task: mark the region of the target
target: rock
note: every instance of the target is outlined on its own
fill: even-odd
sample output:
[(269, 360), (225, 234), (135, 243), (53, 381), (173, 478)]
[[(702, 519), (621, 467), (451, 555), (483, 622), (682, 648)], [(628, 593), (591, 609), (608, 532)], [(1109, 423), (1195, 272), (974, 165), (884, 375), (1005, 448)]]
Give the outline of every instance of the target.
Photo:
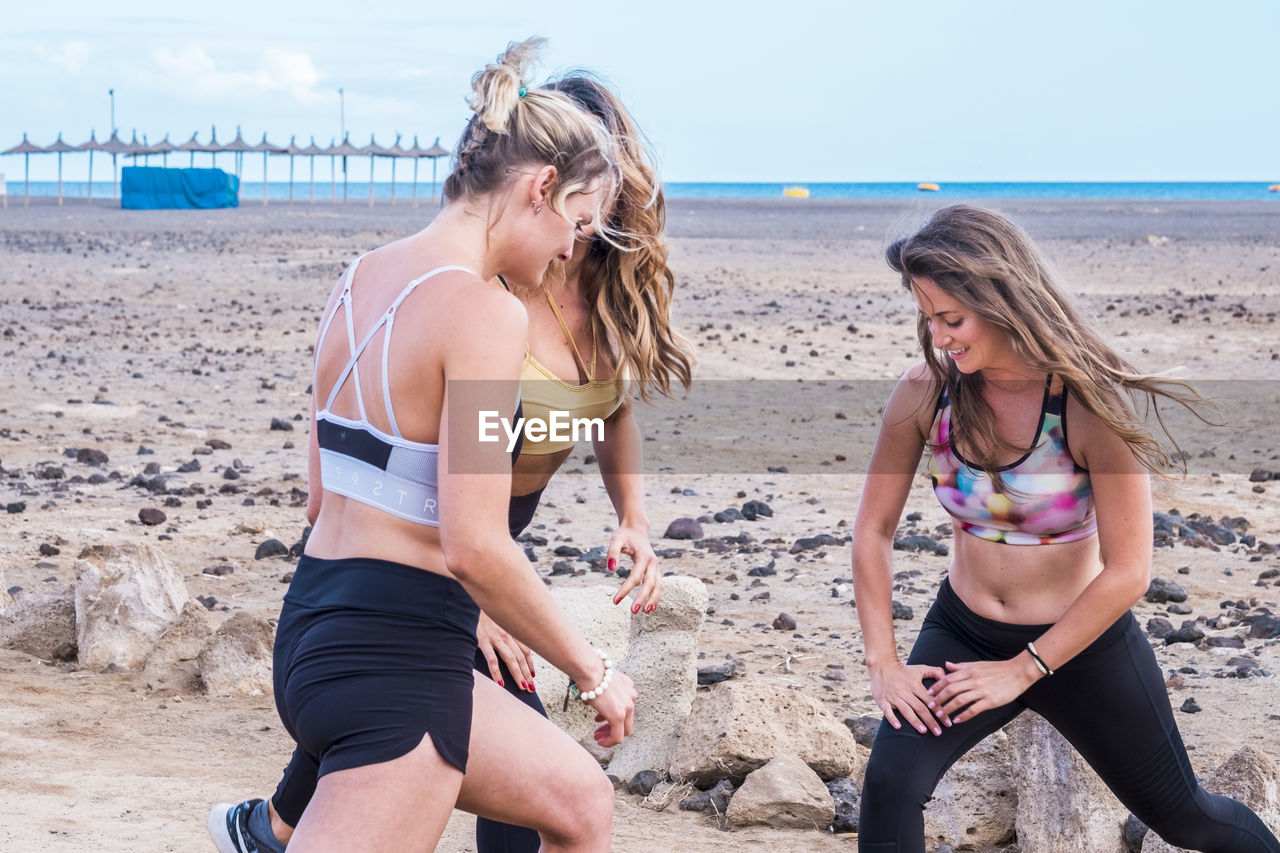
[(1189, 697), (1184, 702), (1179, 709), (1181, 711), (1185, 713), (1197, 713), (1201, 711), (1201, 708), (1193, 697)]
[(1010, 841), (1014, 835), (1018, 798), (1013, 779), (1008, 735), (1003, 731), (998, 731), (980, 742), (953, 765), (942, 778), (924, 811), (926, 839), (933, 845), (948, 843), (958, 846), (983, 848), (996, 847)]
[(622, 670), (632, 677), (638, 692), (648, 699), (636, 705), (634, 733), (615, 749), (607, 770), (620, 778), (628, 778), (640, 769), (669, 767), (676, 753), (682, 724), (691, 711), (697, 691), (697, 647), (708, 604), (706, 587), (700, 579), (686, 576), (665, 577), (662, 603), (651, 613), (639, 613), (631, 617), (628, 652), (621, 662)]
[(116, 546), (95, 546), (84, 550), (75, 562), (76, 580), (75, 595), (76, 635), (81, 665), (96, 671), (113, 664), (124, 670), (133, 670), (142, 666), (155, 643), (178, 617), (189, 597), (183, 578), (158, 550), (144, 544)]
[(178, 467), (177, 471), (180, 473), (191, 473), (201, 471), (200, 461), (194, 458)]
[(8, 514), (20, 514), (26, 510), (26, 503), (22, 501), (12, 502), (6, 504), (5, 509)]
[(1146, 630), (1147, 634), (1156, 639), (1163, 639), (1174, 630), (1172, 623), (1168, 620), (1162, 617), (1153, 617), (1147, 621)]
[(224, 440), (215, 438), (205, 440), (205, 445), (213, 450), (224, 450), (231, 449), (231, 445)]
[(41, 556), (49, 557), (59, 555), (61, 552), (59, 548), (50, 543), (41, 543), (38, 550)]
[(781, 755), (748, 775), (730, 802), (726, 814), (729, 823), (735, 826), (764, 825), (782, 828), (825, 830), (835, 818), (834, 801), (823, 782), (804, 760), (792, 755)]
[(740, 672), (737, 664), (733, 661), (726, 661), (716, 665), (697, 669), (697, 685), (702, 686), (709, 686), (738, 676)]
[(1256, 468), (1251, 471), (1248, 481), (1254, 483), (1266, 482), (1273, 478), (1272, 473), (1266, 469), (1260, 468)]
[(833, 800), (835, 811), (835, 817), (829, 827), (830, 831), (837, 833), (846, 833), (857, 832), (859, 827), (860, 793), (857, 785), (852, 779), (836, 779), (827, 783), (826, 787)]
[(276, 417), (272, 417), (270, 424), (270, 431), (293, 431), (293, 425), (290, 421)]
[(1130, 814), (1124, 825), (1122, 839), (1126, 853), (1140, 853), (1144, 839), (1149, 831), (1148, 827), (1134, 815)]
[(789, 551), (790, 555), (825, 547), (837, 548), (843, 546), (849, 540), (823, 533), (815, 537), (808, 537), (797, 539)]
[(662, 537), (669, 539), (686, 540), (702, 539), (704, 534), (701, 526), (695, 519), (685, 517), (676, 519), (670, 523)]
[(290, 549), (277, 539), (272, 538), (264, 541), (259, 545), (255, 551), (254, 560), (260, 560), (275, 557), (287, 557)]
[(1124, 853), (1122, 830), (1129, 814), (1096, 774), (1061, 735), (1039, 715), (1028, 710), (1007, 727), (1012, 748), (1012, 773), (1017, 795), (1017, 837), (1021, 853)]
[(74, 661), (77, 656), (75, 601), (74, 592), (69, 589), (58, 593), (35, 593), (22, 596), (5, 613), (4, 619), (0, 621), (0, 646), (26, 653), (45, 660)]
[(149, 654), (143, 668), (144, 675), (153, 686), (159, 688), (176, 688), (188, 691), (196, 690), (200, 684), (197, 663), (198, 657), (214, 635), (214, 620), (206, 608), (195, 599), (187, 601), (177, 619), (157, 642)]
[(795, 618), (786, 613), (781, 613), (773, 620), (772, 627), (777, 630), (795, 630), (797, 624)]
[(1206, 638), (1203, 646), (1206, 648), (1232, 648), (1241, 649), (1245, 647), (1244, 638), (1237, 636), (1214, 636)]
[(797, 755), (825, 780), (843, 777), (859, 778), (865, 768), (866, 752), (855, 741), (851, 732), (817, 700), (804, 693), (749, 679), (720, 683), (699, 694), (679, 731), (679, 743), (668, 774), (674, 779), (687, 779), (704, 788), (725, 777), (737, 783), (778, 755)]
[(745, 503), (742, 507), (741, 512), (743, 517), (747, 520), (754, 521), (762, 517), (773, 517), (773, 512), (770, 506), (765, 502), (756, 500), (752, 500)]
[(894, 600), (891, 604), (892, 619), (897, 620), (904, 620), (908, 621), (914, 619), (914, 613), (911, 607)]
[[(612, 604), (612, 596), (616, 591), (616, 585), (598, 584), (593, 586), (577, 588), (551, 587), (551, 595), (570, 621), (585, 637), (593, 647), (603, 649), (631, 678), (637, 675), (621, 666), (630, 644), (631, 614), (626, 602), (616, 606)], [(594, 731), (599, 724), (594, 722), (594, 710), (582, 703), (572, 699), (566, 704), (569, 677), (535, 654), (536, 689), (552, 721), (599, 759), (611, 757), (613, 751), (602, 751), (594, 740)], [(655, 764), (637, 766), (634, 772), (663, 766)], [(613, 775), (628, 779), (633, 773)]]
[(894, 539), (893, 550), (926, 552), (945, 557), (949, 552), (948, 546), (934, 538), (930, 536), (917, 534)]
[(154, 508), (144, 508), (138, 511), (138, 519), (143, 525), (150, 526), (155, 526), (166, 522), (166, 514), (161, 510)]
[(221, 577), (229, 575), (234, 573), (234, 567), (227, 564), (217, 564), (205, 567), (201, 572), (206, 575)]
[(731, 782), (727, 780), (722, 780), (712, 788), (706, 791), (702, 791), (681, 801), (678, 807), (682, 810), (707, 812), (717, 815), (723, 815), (727, 810), (728, 804), (735, 790)]
[(661, 774), (653, 770), (642, 770), (630, 779), (627, 785), (627, 790), (630, 794), (643, 797), (648, 796), (656, 785), (663, 780)]
[(716, 523), (729, 523), (735, 521), (744, 520), (745, 516), (736, 508), (731, 507), (714, 514), (713, 518)]
[(272, 691), (272, 654), (274, 639), (274, 629), (266, 620), (241, 612), (234, 615), (218, 629), (197, 657), (198, 673), (208, 693), (215, 695), (270, 695)]
[(97, 466), (106, 465), (108, 462), (108, 455), (104, 452), (95, 448), (81, 448), (76, 452), (75, 457), (78, 463)]
[(1187, 643), (1196, 644), (1205, 637), (1204, 631), (1197, 627), (1193, 621), (1185, 621), (1183, 626), (1165, 635), (1163, 639), (1166, 645), (1171, 645), (1177, 643)]
[(883, 718), (883, 715), (865, 715), (857, 718), (848, 718), (843, 721), (854, 736), (856, 742), (869, 750), (873, 744)]
[(1269, 639), (1280, 638), (1280, 619), (1273, 616), (1255, 616), (1249, 626), (1249, 639)]
[(1157, 577), (1152, 580), (1145, 595), (1145, 600), (1152, 603), (1179, 602), (1186, 601), (1188, 596), (1187, 590), (1179, 584)]
[(769, 564), (761, 566), (754, 567), (747, 572), (748, 576), (755, 577), (766, 577), (776, 575), (776, 561), (771, 560)]
[[(1235, 753), (1215, 771), (1204, 779), (1202, 784), (1207, 791), (1236, 799), (1252, 809), (1273, 833), (1280, 830), (1280, 768), (1271, 757), (1249, 746), (1245, 746)], [(1181, 848), (1175, 847), (1160, 838), (1153, 830), (1148, 833), (1141, 849), (1142, 853), (1189, 853)]]

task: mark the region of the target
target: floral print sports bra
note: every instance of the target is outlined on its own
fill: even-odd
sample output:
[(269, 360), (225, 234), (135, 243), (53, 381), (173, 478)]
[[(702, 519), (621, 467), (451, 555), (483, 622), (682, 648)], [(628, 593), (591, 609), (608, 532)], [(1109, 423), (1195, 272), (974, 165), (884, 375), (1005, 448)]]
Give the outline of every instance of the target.
[(961, 530), (987, 540), (1016, 546), (1072, 542), (1092, 536), (1098, 531), (1089, 472), (1078, 465), (1070, 454), (1067, 442), (1065, 386), (1060, 394), (1050, 396), (1052, 377), (1047, 378), (1037, 432), (1031, 451), (1015, 462), (999, 469), (1006, 490), (997, 493), (988, 474), (969, 465), (950, 443), (950, 402), (945, 389), (940, 394), (930, 438), (934, 447), (929, 466), (935, 495)]

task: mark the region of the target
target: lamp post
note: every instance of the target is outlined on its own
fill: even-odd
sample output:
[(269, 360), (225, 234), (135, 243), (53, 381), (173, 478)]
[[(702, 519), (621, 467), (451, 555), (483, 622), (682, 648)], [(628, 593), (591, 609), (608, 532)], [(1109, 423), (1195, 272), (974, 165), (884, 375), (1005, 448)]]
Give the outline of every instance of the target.
[[(117, 155), (113, 150), (112, 154), (113, 164), (113, 199), (117, 199), (119, 190), (119, 180), (117, 164)], [(114, 88), (110, 88), (108, 92), (110, 99), (110, 120), (111, 137), (115, 137), (116, 127), (114, 115)]]
[[(340, 87), (338, 91), (340, 99), (340, 138), (346, 139), (345, 130), (345, 106), (344, 89)], [(345, 193), (345, 177), (347, 173), (347, 156), (344, 154), (342, 158), (342, 163), (344, 175), (344, 204), (346, 200)]]

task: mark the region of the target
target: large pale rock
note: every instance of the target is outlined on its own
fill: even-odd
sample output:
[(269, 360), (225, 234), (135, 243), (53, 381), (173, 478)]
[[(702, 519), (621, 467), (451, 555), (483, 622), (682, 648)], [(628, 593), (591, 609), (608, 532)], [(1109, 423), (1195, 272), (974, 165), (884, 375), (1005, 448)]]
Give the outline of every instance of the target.
[(74, 593), (69, 589), (60, 593), (35, 593), (21, 596), (0, 620), (0, 646), (24, 652), (45, 660), (74, 660), (77, 655)]
[(736, 783), (777, 756), (794, 754), (811, 767), (824, 781), (840, 777), (861, 778), (866, 764), (866, 753), (840, 719), (829, 713), (818, 701), (799, 691), (780, 688), (763, 682), (744, 680), (719, 683), (699, 695), (680, 730), (680, 741), (669, 772), (672, 778), (688, 779), (704, 789), (727, 777)]
[(1008, 735), (1003, 731), (998, 731), (983, 740), (954, 764), (942, 778), (924, 812), (926, 838), (931, 842), (930, 849), (947, 843), (959, 849), (996, 847), (1010, 842), (1014, 836), (1018, 798), (1013, 779)]
[(206, 608), (194, 599), (189, 599), (178, 618), (154, 646), (145, 663), (143, 673), (150, 685), (156, 688), (176, 688), (187, 690), (195, 689), (200, 683), (197, 660), (215, 633), (213, 617)]
[(825, 831), (835, 817), (834, 800), (822, 780), (803, 759), (783, 754), (749, 774), (730, 800), (726, 814), (729, 823), (736, 826), (765, 825), (782, 828), (799, 828)]
[[(1252, 747), (1246, 746), (1236, 752), (1213, 773), (1203, 780), (1202, 784), (1207, 791), (1236, 799), (1253, 809), (1273, 833), (1280, 833), (1280, 769), (1274, 760)], [(1183, 848), (1175, 847), (1161, 839), (1154, 832), (1148, 832), (1141, 849), (1143, 853), (1191, 853)]]
[(1007, 727), (1013, 754), (1013, 774), (1017, 795), (1017, 838), (1021, 853), (1124, 853), (1123, 828), (1129, 813), (1062, 735), (1040, 716), (1028, 710)]
[[(584, 588), (553, 588), (550, 593), (571, 622), (595, 648), (603, 649), (617, 665), (623, 660), (629, 647), (629, 628), (632, 614), (626, 604), (612, 605), (612, 597), (617, 589), (616, 585), (602, 584)], [(569, 677), (540, 657), (535, 656), (536, 685), (538, 694), (552, 721), (603, 762), (610, 757), (613, 750), (601, 750), (594, 740), (594, 731), (600, 725), (594, 721), (595, 711), (581, 702), (572, 699), (565, 705)]]
[(266, 620), (243, 613), (236, 613), (218, 629), (197, 658), (198, 673), (207, 691), (215, 695), (259, 695), (270, 694), (272, 690), (272, 653), (274, 638), (274, 629)]
[(143, 543), (117, 546), (95, 546), (84, 550), (75, 563), (76, 577), (75, 608), (80, 662), (86, 667), (101, 668), (110, 665), (132, 670), (142, 666), (155, 643), (177, 618), (189, 597), (182, 577), (158, 550)]
[(691, 710), (697, 688), (697, 645), (708, 602), (708, 594), (702, 580), (685, 576), (672, 576), (664, 579), (662, 600), (655, 612), (631, 616), (629, 649), (620, 667), (634, 680), (638, 693), (633, 734), (615, 749), (607, 772), (621, 779), (628, 779), (643, 770), (665, 770), (674, 758), (679, 739), (679, 728)]

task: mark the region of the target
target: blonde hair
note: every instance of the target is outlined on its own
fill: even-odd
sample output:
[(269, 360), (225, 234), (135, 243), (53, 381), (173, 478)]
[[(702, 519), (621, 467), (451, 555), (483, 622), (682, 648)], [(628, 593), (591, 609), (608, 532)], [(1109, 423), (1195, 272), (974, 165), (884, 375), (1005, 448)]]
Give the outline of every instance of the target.
[[(444, 196), (450, 200), (483, 196), (499, 190), (510, 183), (512, 170), (549, 164), (556, 168), (556, 181), (547, 201), (549, 208), (564, 217), (564, 201), (572, 194), (591, 190), (603, 180), (606, 191), (617, 185), (613, 154), (614, 143), (599, 120), (583, 112), (570, 98), (553, 90), (528, 88), (526, 74), (546, 40), (536, 37), (508, 45), (507, 51), (472, 77), (472, 92), (467, 101), (474, 113), (461, 136), (452, 156), (452, 171), (443, 184)], [(605, 191), (598, 210), (607, 208), (613, 197)]]
[(693, 353), (687, 341), (672, 328), (670, 315), (675, 278), (668, 264), (668, 251), (665, 239), (665, 202), (657, 170), (645, 138), (629, 112), (613, 92), (586, 72), (576, 71), (544, 87), (568, 95), (584, 110), (601, 120), (614, 141), (618, 182), (615, 199), (606, 217), (605, 232), (590, 240), (581, 274), (588, 302), (620, 349), (615, 377), (622, 391), (623, 364), (628, 365), (642, 399), (649, 400), (652, 391), (670, 397), (673, 378), (688, 389), (692, 381)]
[[(929, 279), (943, 291), (1007, 335), (1016, 356), (1030, 368), (1057, 376), (1081, 405), (1125, 441), (1141, 464), (1154, 473), (1163, 473), (1173, 461), (1186, 471), (1181, 451), (1166, 426), (1158, 404), (1161, 398), (1175, 401), (1208, 423), (1196, 408), (1208, 402), (1187, 383), (1140, 372), (1108, 345), (1066, 296), (1052, 269), (1023, 231), (999, 213), (968, 205), (954, 205), (937, 211), (920, 231), (887, 247), (887, 263), (902, 276), (903, 286), (910, 292), (916, 279)], [(916, 326), (927, 366), (938, 388), (945, 388), (951, 404), (951, 438), (960, 454), (988, 474), (1000, 489), (999, 458), (1030, 451), (1005, 440), (996, 427), (996, 416), (981, 394), (982, 374), (962, 374), (951, 360), (942, 361), (931, 342), (928, 317), (921, 315)], [(1138, 400), (1152, 413), (1175, 452), (1171, 456), (1137, 410)]]

